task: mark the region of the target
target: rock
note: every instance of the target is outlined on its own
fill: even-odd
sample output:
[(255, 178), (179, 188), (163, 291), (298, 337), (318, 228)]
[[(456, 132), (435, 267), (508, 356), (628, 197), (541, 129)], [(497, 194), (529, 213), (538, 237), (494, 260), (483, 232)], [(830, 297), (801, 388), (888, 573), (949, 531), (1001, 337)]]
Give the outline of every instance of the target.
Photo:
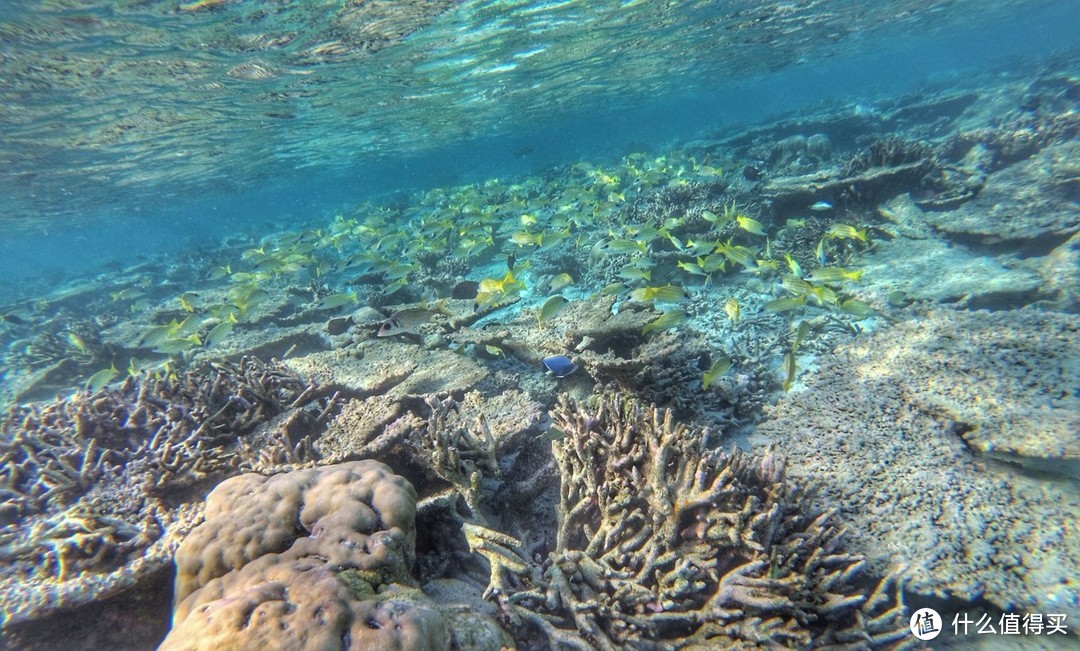
[(884, 305), (890, 292), (903, 290), (910, 299), (949, 303), (961, 302), (971, 308), (997, 308), (1029, 304), (1041, 298), (1043, 281), (1038, 275), (1025, 269), (1008, 268), (990, 257), (974, 254), (960, 246), (951, 246), (941, 239), (896, 239), (878, 242), (875, 249), (856, 266), (865, 271), (861, 284), (854, 289), (876, 303)]
[(993, 245), (1009, 241), (1021, 246), (1038, 239), (1055, 243), (1065, 240), (1080, 229), (1080, 142), (1070, 141), (1048, 147), (1032, 157), (989, 175), (984, 188), (975, 198), (955, 210), (926, 214), (927, 221), (940, 231), (959, 241)]

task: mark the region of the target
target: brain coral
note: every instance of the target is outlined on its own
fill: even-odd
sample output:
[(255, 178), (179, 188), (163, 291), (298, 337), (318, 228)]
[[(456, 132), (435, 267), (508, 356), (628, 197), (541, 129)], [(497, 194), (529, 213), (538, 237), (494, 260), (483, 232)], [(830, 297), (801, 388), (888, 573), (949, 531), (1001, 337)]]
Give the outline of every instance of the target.
[(445, 619), (419, 591), (402, 586), (410, 581), (408, 571), (414, 555), (416, 493), (410, 483), (376, 461), (356, 461), (270, 476), (247, 474), (223, 482), (207, 497), (206, 522), (194, 530), (177, 551), (174, 626), (161, 649), (447, 649), (451, 638)]
[[(774, 444), (787, 455), (792, 476), (820, 482), (823, 500), (838, 507), (852, 527), (851, 543), (877, 567), (899, 562), (911, 568), (908, 587), (920, 592), (972, 601), (984, 598), (1002, 609), (1022, 607), (1080, 617), (1076, 563), (1080, 550), (1077, 522), (1080, 499), (1066, 475), (1075, 473), (1076, 449), (1077, 324), (1074, 316), (1025, 309), (1011, 312), (939, 311), (856, 340), (821, 362), (819, 371), (807, 379), (807, 389), (787, 394), (758, 428), (759, 442)], [(1034, 461), (1052, 474), (1022, 470)]]

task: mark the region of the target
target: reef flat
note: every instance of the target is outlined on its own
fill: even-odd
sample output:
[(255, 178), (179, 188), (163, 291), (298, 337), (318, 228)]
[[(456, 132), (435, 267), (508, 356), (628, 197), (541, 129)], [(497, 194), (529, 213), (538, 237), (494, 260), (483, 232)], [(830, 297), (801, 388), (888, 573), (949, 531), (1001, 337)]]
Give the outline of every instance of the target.
[(832, 106), (664, 148), (370, 202), (296, 230), (230, 237), (218, 247), (118, 268), (3, 307), (0, 443), (0, 626), (7, 647), (182, 648), (264, 644), (285, 627), (275, 646), (351, 639), (408, 648), (710, 648), (754, 645), (879, 647), (904, 643), (911, 604), (931, 603), (976, 612), (1080, 613), (1077, 582), (1080, 444), (1077, 111), (1080, 80), (1056, 69), (1032, 77), (987, 79), (858, 107)]

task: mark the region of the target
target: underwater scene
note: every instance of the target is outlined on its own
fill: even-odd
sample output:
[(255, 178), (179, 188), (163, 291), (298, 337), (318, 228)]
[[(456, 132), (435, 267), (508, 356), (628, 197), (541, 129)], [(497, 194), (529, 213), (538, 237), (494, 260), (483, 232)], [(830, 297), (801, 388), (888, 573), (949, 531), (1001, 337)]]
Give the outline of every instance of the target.
[(1072, 0), (685, 0), (4, 0), (0, 23), (0, 648), (26, 650), (345, 650), (1080, 649), (1080, 4)]

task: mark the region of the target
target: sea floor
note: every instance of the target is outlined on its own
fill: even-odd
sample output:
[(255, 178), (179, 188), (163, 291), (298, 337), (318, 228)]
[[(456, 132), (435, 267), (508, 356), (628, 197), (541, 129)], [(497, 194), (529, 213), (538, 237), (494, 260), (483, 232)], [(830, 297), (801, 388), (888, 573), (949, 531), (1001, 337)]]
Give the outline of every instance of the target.
[[(387, 583), (422, 590), (394, 598), (437, 612), (462, 648), (609, 648), (777, 642), (788, 646), (833, 640), (828, 620), (870, 647), (907, 642), (907, 616), (925, 605), (947, 615), (941, 645), (994, 646), (1000, 638), (952, 635), (952, 615), (1002, 617), (1065, 614), (1071, 643), (1080, 619), (1080, 397), (1080, 239), (1079, 78), (1049, 68), (1034, 77), (971, 79), (967, 84), (850, 106), (839, 103), (671, 146), (509, 178), (435, 189), (385, 203), (370, 202), (296, 230), (237, 236), (183, 258), (152, 258), (48, 289), (30, 286), (25, 300), (0, 308), (1, 399), (9, 411), (0, 426), (0, 621), (7, 648), (142, 649), (159, 645), (171, 626), (174, 556), (181, 541), (208, 517), (203, 501), (216, 484), (244, 472), (281, 473), (369, 459), (382, 461), (416, 488), (410, 562)], [(851, 598), (808, 621), (800, 601), (759, 576), (729, 594), (731, 573), (770, 549), (798, 560), (775, 566), (770, 581), (798, 576), (805, 599)], [(637, 518), (670, 533), (644, 596), (617, 587), (645, 544), (621, 539)], [(664, 583), (680, 556), (703, 559), (697, 579)], [(721, 477), (737, 479), (689, 506), (678, 500)], [(742, 534), (714, 534), (716, 513), (746, 526)], [(778, 515), (766, 533), (748, 516), (773, 504)], [(1046, 632), (1017, 637), (1030, 648), (1058, 648)], [(666, 505), (680, 515), (664, 520), (660, 485), (681, 487)], [(670, 451), (666, 466), (633, 446)], [(627, 499), (588, 506), (589, 493)], [(574, 541), (607, 534), (606, 544)]]

